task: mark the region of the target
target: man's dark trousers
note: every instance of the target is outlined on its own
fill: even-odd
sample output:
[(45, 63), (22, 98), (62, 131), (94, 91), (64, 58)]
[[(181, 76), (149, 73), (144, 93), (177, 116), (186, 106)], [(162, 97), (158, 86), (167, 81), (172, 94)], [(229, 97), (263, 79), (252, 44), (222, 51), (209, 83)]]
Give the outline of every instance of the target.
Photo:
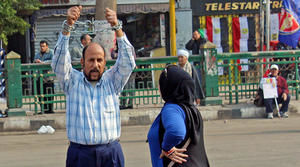
[[(288, 111), (288, 106), (290, 101), (290, 97), (288, 94), (287, 97), (286, 101), (283, 100), (282, 96), (278, 97), (277, 100), (278, 104), (282, 104), (282, 107), (280, 108), (280, 112), (284, 113)], [(277, 105), (276, 104), (274, 99), (264, 99), (264, 104), (266, 107), (266, 113), (272, 113), (273, 111), (273, 105)]]
[(124, 167), (124, 157), (122, 149), (120, 144), (117, 140), (113, 142), (108, 144), (92, 145), (84, 145), (73, 143), (71, 142), (69, 147), (68, 149), (67, 156), (66, 167)]

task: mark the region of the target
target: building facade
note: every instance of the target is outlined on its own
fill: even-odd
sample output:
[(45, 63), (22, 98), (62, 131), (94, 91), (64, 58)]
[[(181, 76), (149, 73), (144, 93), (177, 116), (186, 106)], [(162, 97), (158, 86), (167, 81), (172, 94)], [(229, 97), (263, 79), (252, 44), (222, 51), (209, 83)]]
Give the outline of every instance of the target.
[[(167, 35), (168, 37), (168, 22), (169, 0), (117, 0), (117, 9), (118, 17), (123, 23), (123, 28), (130, 41), (131, 41), (136, 50), (143, 50), (143, 52), (137, 54), (141, 56), (149, 56), (147, 50), (159, 47), (165, 47), (168, 43)], [(31, 32), (31, 41), (33, 41), (34, 53), (39, 52), (39, 43), (42, 39), (48, 41), (50, 48), (54, 48), (55, 45), (64, 20), (66, 15), (67, 10), (70, 6), (79, 5), (83, 6), (82, 14), (79, 20), (81, 23), (94, 20), (96, 10), (95, 8), (96, 0), (40, 0), (43, 4), (43, 8), (35, 13), (31, 18), (32, 31)], [(72, 33), (70, 39), (70, 48), (80, 45), (80, 36), (84, 33), (88, 33), (92, 36), (96, 34), (90, 31), (88, 25), (76, 27), (75, 33)]]
[[(196, 27), (202, 28), (206, 30), (207, 39), (215, 44), (219, 53), (226, 52), (240, 52), (255, 51), (260, 50), (260, 44), (261, 36), (265, 34), (265, 32), (261, 32), (261, 16), (260, 11), (261, 7), (260, 0), (254, 0), (250, 1), (246, 0), (213, 0), (215, 1), (207, 0), (191, 0), (191, 4), (193, 13), (193, 26)], [(279, 25), (279, 20), (280, 12), (282, 5), (282, 0), (270, 0), (271, 14), (271, 29), (270, 31), (271, 41), (278, 41)]]

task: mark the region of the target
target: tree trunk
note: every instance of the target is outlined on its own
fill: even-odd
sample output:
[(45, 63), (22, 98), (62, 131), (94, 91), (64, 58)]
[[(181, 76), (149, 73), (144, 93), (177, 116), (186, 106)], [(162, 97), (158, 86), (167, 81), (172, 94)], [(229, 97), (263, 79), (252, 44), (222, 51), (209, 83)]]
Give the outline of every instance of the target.
[(105, 20), (105, 16), (104, 11), (105, 13), (105, 8), (107, 7), (115, 11), (117, 10), (116, 0), (96, 0), (96, 7), (95, 5), (96, 9), (95, 20)]

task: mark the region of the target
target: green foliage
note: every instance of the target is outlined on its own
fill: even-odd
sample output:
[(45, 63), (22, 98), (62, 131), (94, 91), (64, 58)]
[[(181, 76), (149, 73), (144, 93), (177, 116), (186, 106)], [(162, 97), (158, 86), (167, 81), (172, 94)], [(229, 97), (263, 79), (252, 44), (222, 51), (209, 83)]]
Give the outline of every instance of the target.
[(0, 41), (1, 39), (6, 46), (7, 44), (7, 37), (16, 33), (19, 33), (24, 34), (25, 32), (30, 26), (20, 15), (22, 12), (38, 10), (41, 5), (41, 3), (37, 0), (0, 0)]

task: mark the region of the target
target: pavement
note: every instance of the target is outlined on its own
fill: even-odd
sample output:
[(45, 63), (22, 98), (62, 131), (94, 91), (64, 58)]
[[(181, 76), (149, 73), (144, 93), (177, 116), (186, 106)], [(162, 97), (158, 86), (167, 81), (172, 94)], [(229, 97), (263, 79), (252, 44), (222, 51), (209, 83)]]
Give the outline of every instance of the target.
[[(207, 156), (212, 167), (299, 167), (300, 161), (300, 151), (299, 147), (300, 143), (300, 131), (299, 127), (300, 117), (292, 116), (287, 119), (282, 119), (274, 118), (273, 120), (263, 119), (239, 119), (204, 121), (204, 138)], [(65, 129), (57, 130), (54, 134), (37, 134), (36, 131), (10, 132), (0, 132), (1, 145), (0, 154), (0, 167), (60, 167), (65, 166), (68, 145), (68, 141)], [(142, 126), (123, 126), (120, 140), (125, 158), (125, 167), (151, 167), (150, 151), (146, 140), (150, 125), (144, 125)]]
[[(28, 111), (27, 116), (23, 117), (12, 117), (0, 118), (0, 132), (19, 131), (34, 131), (39, 129), (43, 125), (49, 125), (56, 129), (65, 129), (66, 120), (65, 117), (65, 111), (57, 111), (53, 114), (35, 115), (34, 116), (33, 112)], [(251, 99), (250, 101), (245, 101), (238, 104), (227, 105), (207, 106), (197, 106), (204, 120), (219, 120), (238, 119), (265, 118), (266, 116), (264, 107), (256, 107)], [(161, 110), (162, 105), (151, 106), (139, 106), (139, 108), (121, 110), (121, 120), (122, 126), (137, 125), (150, 125), (154, 120)], [(300, 115), (300, 105), (299, 101), (291, 100), (289, 107), (289, 115)], [(3, 103), (0, 106), (3, 111), (4, 106), (5, 107)]]

